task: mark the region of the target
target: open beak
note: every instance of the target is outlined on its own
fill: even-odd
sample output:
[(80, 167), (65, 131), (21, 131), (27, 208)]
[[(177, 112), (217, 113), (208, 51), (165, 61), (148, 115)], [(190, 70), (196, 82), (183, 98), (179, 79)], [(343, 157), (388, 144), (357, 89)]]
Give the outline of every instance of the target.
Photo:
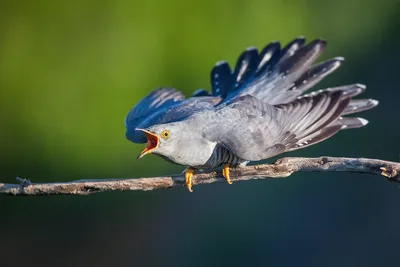
[(152, 151), (158, 147), (159, 143), (159, 137), (156, 135), (146, 130), (138, 128), (134, 129), (137, 130), (142, 131), (145, 135), (147, 139), (147, 145), (137, 158), (138, 160), (147, 154), (151, 153)]

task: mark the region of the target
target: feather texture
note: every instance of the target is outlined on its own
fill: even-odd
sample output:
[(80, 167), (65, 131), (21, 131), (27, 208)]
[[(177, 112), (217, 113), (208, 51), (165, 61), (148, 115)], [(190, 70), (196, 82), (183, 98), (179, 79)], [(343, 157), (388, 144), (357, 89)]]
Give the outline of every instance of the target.
[(180, 102), (185, 99), (184, 95), (180, 92), (172, 88), (158, 88), (150, 93), (142, 99), (130, 110), (125, 119), (125, 126), (128, 127), (135, 128), (142, 120), (148, 116), (153, 113), (171, 106), (175, 104)]
[(219, 61), (214, 67), (211, 72), (210, 77), (211, 75), (212, 94), (213, 96), (224, 97), (228, 94), (228, 90), (229, 92), (234, 86), (234, 80), (228, 63), (224, 61)]
[(197, 168), (211, 168), (227, 164), (234, 166), (268, 158), (284, 152), (300, 149), (318, 143), (331, 137), (341, 130), (362, 127), (368, 123), (366, 119), (344, 116), (371, 109), (377, 105), (378, 101), (371, 99), (352, 99), (366, 90), (363, 84), (353, 84), (307, 92), (322, 80), (341, 66), (344, 60), (340, 57), (333, 58), (317, 64), (314, 63), (326, 48), (326, 41), (317, 38), (306, 45), (304, 37), (298, 37), (282, 48), (279, 42), (271, 42), (259, 52), (253, 47), (249, 47), (239, 55), (233, 71), (227, 62), (221, 61), (214, 66), (210, 74), (211, 86), (211, 93), (203, 89), (195, 91), (192, 98), (184, 99), (183, 94), (170, 88), (161, 88), (154, 91), (140, 101), (128, 114), (125, 121), (128, 139), (134, 142), (146, 142), (143, 132), (133, 130), (138, 127), (145, 129), (159, 136), (162, 131), (168, 130), (171, 136), (165, 140), (161, 139), (158, 147), (154, 149), (155, 153), (172, 162)]
[[(316, 140), (317, 133), (337, 119), (343, 111), (349, 102), (349, 98), (342, 98), (342, 92), (338, 91), (332, 92), (326, 91), (317, 95), (297, 100), (289, 104), (278, 106), (269, 105), (249, 95), (238, 97), (227, 103), (227, 106), (220, 108), (213, 112), (200, 113), (192, 118), (190, 124), (193, 125), (202, 125), (201, 132), (208, 140), (222, 144), (238, 157), (244, 160), (254, 161), (264, 159), (291, 149), (296, 147), (301, 144), (299, 140), (315, 138)], [(218, 121), (218, 123), (201, 124), (201, 121)], [(297, 113), (292, 113), (295, 109)]]

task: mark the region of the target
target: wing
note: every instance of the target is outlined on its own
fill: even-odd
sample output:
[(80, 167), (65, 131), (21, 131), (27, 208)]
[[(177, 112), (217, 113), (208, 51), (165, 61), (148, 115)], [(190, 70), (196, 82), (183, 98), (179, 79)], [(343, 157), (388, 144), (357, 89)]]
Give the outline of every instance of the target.
[(306, 45), (304, 37), (300, 37), (295, 39), (282, 49), (279, 42), (271, 42), (262, 49), (260, 53), (254, 48), (249, 48), (240, 55), (235, 68), (232, 79), (234, 86), (224, 90), (227, 94), (225, 101), (227, 102), (239, 95), (251, 95), (269, 104), (275, 105), (288, 103), (294, 100), (303, 93), (314, 86), (324, 78), (338, 68), (342, 63), (344, 59), (340, 57), (331, 59), (316, 65), (312, 65), (323, 52), (326, 46), (326, 42), (320, 39), (316, 39)]
[[(326, 46), (326, 41), (317, 38), (305, 46), (305, 37), (298, 37), (281, 49), (280, 43), (275, 41), (268, 44), (259, 52), (256, 48), (252, 47), (248, 48), (239, 55), (233, 72), (226, 61), (221, 61), (215, 64), (210, 74), (211, 88), (211, 95), (223, 98), (227, 102), (239, 95), (251, 95), (260, 99), (269, 104), (276, 105), (290, 102), (315, 85), (339, 67), (344, 59), (340, 57), (331, 59), (316, 65), (312, 65), (323, 52)], [(208, 91), (202, 90), (198, 90), (192, 96), (200, 96), (209, 95)]]
[(208, 96), (211, 96), (211, 93), (208, 91), (204, 89), (200, 89), (196, 90), (194, 93), (193, 91), (192, 97)]
[(325, 49), (326, 43), (324, 40), (317, 39), (304, 46), (304, 38), (300, 38), (295, 40), (281, 50), (277, 49), (273, 51), (274, 60), (267, 62), (266, 66), (260, 68), (260, 71), (243, 87), (238, 90), (237, 94), (244, 95), (248, 94), (257, 97), (265, 102), (273, 105), (287, 103), (292, 101), (331, 72), (338, 67), (339, 60), (332, 60), (313, 67), (312, 65)]
[(234, 85), (234, 82), (232, 73), (230, 67), (228, 63), (224, 61), (219, 61), (221, 62), (216, 63), (212, 70), (211, 71), (210, 76), (212, 91), (212, 95), (215, 96), (221, 97), (225, 97)]
[(239, 55), (234, 71), (232, 71), (229, 65), (226, 61), (220, 61), (215, 64), (211, 71), (210, 75), (210, 79), (212, 90), (212, 95), (224, 98), (230, 94), (230, 93), (235, 91), (251, 79), (256, 71), (259, 64), (260, 57), (256, 48), (252, 47), (249, 47)]
[(210, 73), (211, 93), (203, 89), (196, 90), (192, 95), (193, 97), (202, 96), (214, 96), (224, 98), (231, 92), (235, 91), (239, 88), (253, 76), (258, 66), (259, 62), (259, 57), (257, 49), (253, 47), (248, 47), (245, 51), (241, 53), (237, 61), (234, 72), (233, 73), (229, 65), (226, 61), (220, 61), (215, 64)]
[(143, 120), (138, 126), (138, 128), (147, 128), (153, 125), (160, 124), (170, 123), (186, 119), (194, 114), (201, 111), (212, 110), (214, 109), (214, 107), (221, 99), (217, 97), (209, 97), (196, 97), (187, 99), (177, 104), (171, 106), (165, 109), (156, 112)]
[(125, 127), (128, 129), (135, 129), (145, 118), (154, 113), (164, 109), (182, 101), (185, 99), (184, 95), (180, 92), (172, 88), (158, 88), (150, 93), (145, 97), (138, 102), (128, 113), (125, 119)]
[(334, 125), (335, 120), (339, 117), (350, 101), (350, 97), (344, 96), (342, 91), (324, 91), (314, 96), (304, 97), (285, 105), (273, 106), (251, 96), (240, 96), (229, 102), (227, 106), (222, 107), (213, 112), (208, 112), (203, 116), (199, 115), (192, 118), (194, 120), (207, 120), (207, 125), (203, 125), (202, 130), (203, 134), (208, 140), (219, 143), (227, 148), (237, 156), (245, 160), (254, 161), (262, 160), (286, 151), (297, 149), (305, 145), (313, 144), (328, 138), (341, 129), (342, 125)]
[(238, 57), (237, 61), (233, 75), (234, 79), (234, 86), (233, 91), (234, 91), (246, 84), (254, 75), (260, 62), (260, 56), (258, 53), (257, 49), (253, 47), (249, 47)]
[(159, 110), (150, 115), (142, 120), (137, 124), (135, 128), (132, 128), (126, 132), (126, 137), (131, 141), (137, 143), (146, 143), (147, 139), (143, 132), (135, 130), (137, 128), (146, 129), (153, 125), (176, 122), (186, 119), (200, 111), (213, 110), (215, 105), (222, 99), (216, 97), (201, 96), (197, 97), (193, 97), (182, 101), (165, 108)]

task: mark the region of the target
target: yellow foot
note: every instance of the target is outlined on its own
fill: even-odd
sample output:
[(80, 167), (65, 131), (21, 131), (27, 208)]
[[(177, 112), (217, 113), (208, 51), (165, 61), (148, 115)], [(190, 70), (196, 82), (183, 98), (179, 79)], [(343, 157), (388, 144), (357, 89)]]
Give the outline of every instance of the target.
[(227, 164), (225, 165), (224, 166), (222, 170), (222, 174), (223, 176), (226, 180), (228, 184), (232, 184), (231, 180), (230, 179), (229, 165)]
[(193, 169), (189, 168), (188, 167), (185, 171), (185, 184), (189, 191), (189, 192), (193, 192), (192, 187), (192, 181), (193, 173)]

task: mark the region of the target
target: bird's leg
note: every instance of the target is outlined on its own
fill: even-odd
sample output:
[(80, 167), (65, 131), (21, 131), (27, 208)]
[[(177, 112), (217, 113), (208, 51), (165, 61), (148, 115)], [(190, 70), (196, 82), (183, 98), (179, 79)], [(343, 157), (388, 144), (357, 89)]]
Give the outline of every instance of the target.
[(225, 164), (222, 170), (222, 174), (224, 178), (225, 178), (228, 184), (232, 184), (231, 180), (230, 179), (229, 165), (227, 164)]
[(189, 191), (189, 192), (193, 192), (192, 188), (192, 184), (193, 170), (192, 168), (188, 167), (185, 171), (185, 184)]

